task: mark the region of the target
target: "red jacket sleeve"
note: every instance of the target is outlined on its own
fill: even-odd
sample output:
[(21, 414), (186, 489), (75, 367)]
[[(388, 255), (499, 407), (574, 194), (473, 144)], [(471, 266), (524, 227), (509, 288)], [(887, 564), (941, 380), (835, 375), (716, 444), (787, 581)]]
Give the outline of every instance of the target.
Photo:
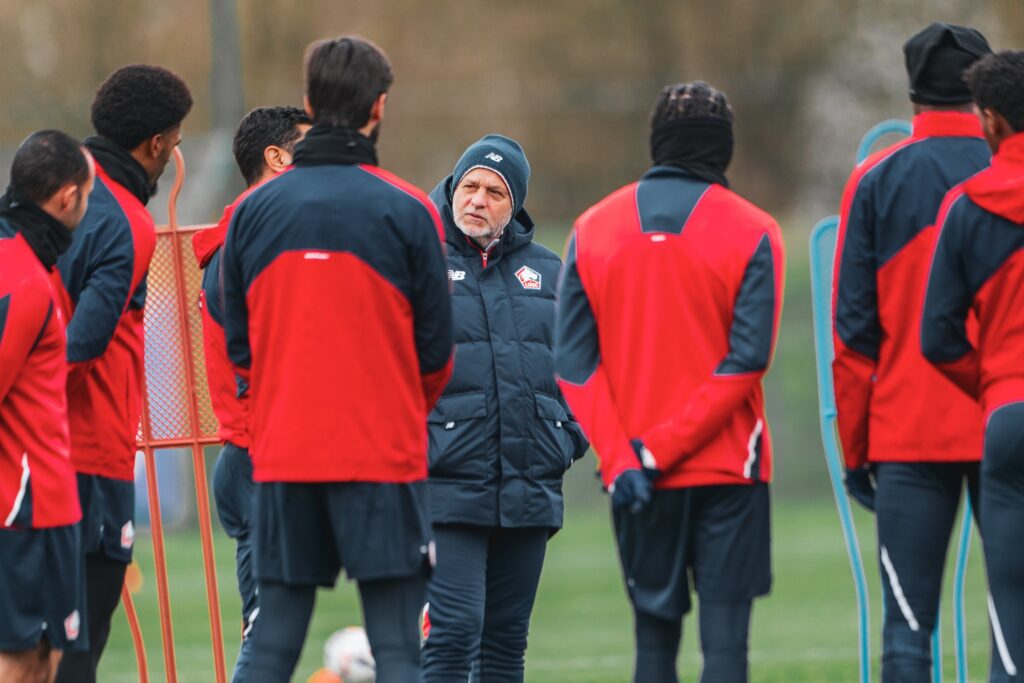
[(722, 428), (767, 372), (775, 347), (782, 307), (784, 280), (784, 257), (782, 247), (770, 233), (764, 233), (749, 259), (734, 303), (728, 351), (714, 371), (680, 409), (675, 417), (648, 430), (640, 438), (653, 455), (659, 469), (668, 469), (681, 460), (698, 451)]
[(882, 332), (879, 315), (873, 217), (867, 190), (860, 181), (869, 167), (866, 163), (854, 172), (845, 189), (841, 205), (839, 229), (833, 268), (833, 337), (835, 356), (832, 364), (839, 438), (847, 467), (859, 467), (867, 461), (869, 411)]
[(601, 357), (600, 342), (596, 319), (583, 280), (580, 275), (577, 248), (577, 235), (575, 230), (569, 241), (559, 286), (555, 362), (559, 386), (578, 423), (596, 451), (603, 483), (608, 486), (625, 470), (638, 468), (639, 464), (622, 423)]

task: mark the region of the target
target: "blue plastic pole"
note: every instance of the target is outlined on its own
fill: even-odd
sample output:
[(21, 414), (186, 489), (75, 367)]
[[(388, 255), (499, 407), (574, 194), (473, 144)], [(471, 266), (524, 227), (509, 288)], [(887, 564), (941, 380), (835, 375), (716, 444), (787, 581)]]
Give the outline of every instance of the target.
[(869, 599), (863, 562), (853, 521), (851, 508), (843, 482), (844, 465), (841, 459), (836, 429), (836, 408), (831, 366), (834, 355), (831, 318), (831, 288), (832, 258), (838, 230), (838, 218), (834, 216), (822, 220), (812, 231), (810, 242), (810, 258), (815, 348), (820, 409), (819, 413), (822, 438), (831, 483), (854, 579), (858, 611), (860, 682), (870, 683)]
[(965, 577), (971, 540), (972, 514), (971, 500), (967, 498), (964, 506), (954, 579), (954, 616), (955, 650), (957, 679), (958, 683), (968, 683), (967, 648), (965, 627), (964, 590)]

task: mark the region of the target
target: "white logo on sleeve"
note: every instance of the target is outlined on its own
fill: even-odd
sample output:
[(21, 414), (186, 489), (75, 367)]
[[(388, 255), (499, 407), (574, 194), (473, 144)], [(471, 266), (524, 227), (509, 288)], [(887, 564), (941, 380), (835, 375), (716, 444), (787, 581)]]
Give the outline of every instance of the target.
[(523, 288), (529, 290), (540, 290), (542, 287), (542, 278), (540, 273), (527, 266), (522, 266), (515, 274)]
[(131, 519), (121, 528), (121, 548), (128, 549), (132, 548), (135, 538), (135, 529)]
[(461, 281), (465, 280), (466, 271), (462, 270), (455, 270), (449, 269), (447, 272), (449, 281)]
[(69, 641), (73, 641), (77, 639), (80, 633), (80, 628), (81, 622), (79, 612), (76, 608), (64, 621), (64, 626), (66, 638)]
[(493, 161), (499, 163), (503, 161), (503, 157), (493, 152), (489, 152), (485, 157), (485, 158)]

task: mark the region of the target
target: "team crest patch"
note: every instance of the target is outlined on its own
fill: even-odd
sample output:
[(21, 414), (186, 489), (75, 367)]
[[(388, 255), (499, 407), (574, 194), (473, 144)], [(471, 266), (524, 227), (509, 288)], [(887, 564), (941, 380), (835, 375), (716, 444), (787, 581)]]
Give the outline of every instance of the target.
[(514, 273), (524, 289), (533, 290), (540, 290), (542, 286), (542, 278), (540, 273), (527, 266), (523, 266)]
[(130, 519), (121, 529), (121, 548), (128, 549), (132, 548), (135, 538), (135, 532), (134, 525)]
[(64, 621), (64, 626), (66, 638), (69, 641), (73, 641), (77, 639), (80, 633), (80, 628), (81, 622), (79, 612), (76, 608)]

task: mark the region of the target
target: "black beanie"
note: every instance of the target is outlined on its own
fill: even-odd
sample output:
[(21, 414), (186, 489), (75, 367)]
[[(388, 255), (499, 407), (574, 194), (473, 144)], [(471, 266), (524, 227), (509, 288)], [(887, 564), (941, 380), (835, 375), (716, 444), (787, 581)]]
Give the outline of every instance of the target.
[(513, 139), (497, 134), (488, 134), (468, 147), (456, 164), (453, 172), (452, 193), (468, 172), (476, 168), (485, 168), (498, 174), (506, 184), (512, 200), (512, 215), (516, 216), (522, 208), (526, 198), (530, 173), (530, 166), (522, 147)]
[(964, 71), (982, 56), (991, 52), (991, 48), (983, 35), (975, 29), (957, 25), (934, 22), (908, 40), (904, 45), (905, 62), (910, 84), (909, 94), (911, 102), (932, 105), (955, 105), (971, 101), (971, 95), (962, 77)]

